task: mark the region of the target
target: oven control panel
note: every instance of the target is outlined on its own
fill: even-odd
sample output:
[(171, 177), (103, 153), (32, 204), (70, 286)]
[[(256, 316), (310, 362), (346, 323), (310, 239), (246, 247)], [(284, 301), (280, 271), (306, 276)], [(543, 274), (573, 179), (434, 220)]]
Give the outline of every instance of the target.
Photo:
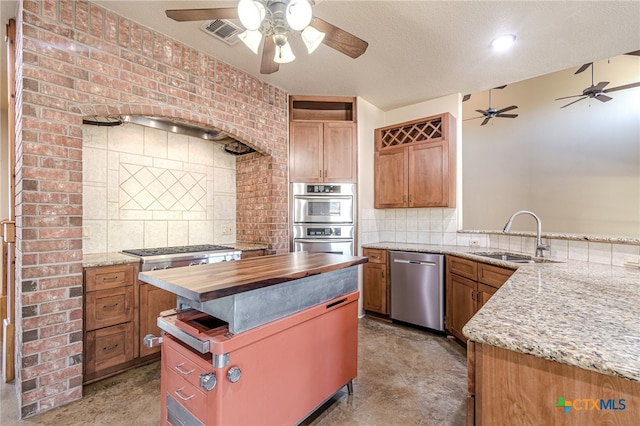
[(333, 227), (323, 228), (312, 228), (310, 227), (306, 229), (306, 236), (310, 237), (325, 236), (342, 236), (342, 229), (339, 227), (331, 228)]
[(310, 194), (321, 193), (325, 193), (340, 194), (342, 186), (340, 185), (307, 185), (306, 192)]

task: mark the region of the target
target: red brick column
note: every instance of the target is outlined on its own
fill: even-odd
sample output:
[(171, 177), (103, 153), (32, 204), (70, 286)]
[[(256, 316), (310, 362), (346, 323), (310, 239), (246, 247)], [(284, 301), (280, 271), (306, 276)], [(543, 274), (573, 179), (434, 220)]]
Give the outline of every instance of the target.
[(16, 319), (17, 350), (16, 359), (16, 387), (23, 418), (81, 398), (82, 390), (82, 208), (82, 198), (82, 117), (96, 115), (151, 115), (176, 118), (186, 122), (220, 129), (259, 151), (237, 159), (237, 241), (265, 243), (278, 252), (288, 251), (287, 152), (287, 97), (286, 93), (216, 59), (86, 1), (25, 1), (18, 22), (18, 51), (16, 163), (16, 220), (17, 224)]

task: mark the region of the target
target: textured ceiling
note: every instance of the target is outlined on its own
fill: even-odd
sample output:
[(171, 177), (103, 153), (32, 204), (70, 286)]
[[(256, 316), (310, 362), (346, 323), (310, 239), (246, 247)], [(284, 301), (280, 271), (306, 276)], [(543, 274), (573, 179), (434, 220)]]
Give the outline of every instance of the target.
[[(165, 16), (164, 9), (178, 8), (235, 7), (237, 1), (215, 1), (96, 0), (96, 3), (244, 70), (292, 94), (337, 95), (360, 96), (382, 109), (386, 110), (454, 93), (474, 93), (493, 87), (576, 66), (588, 62), (640, 49), (640, 1), (590, 1), (586, 2), (560, 1), (495, 2), (479, 1), (470, 2), (325, 0), (313, 8), (315, 15), (358, 36), (370, 43), (367, 52), (358, 59), (352, 59), (324, 45), (309, 56), (299, 40), (291, 42), (297, 58), (294, 62), (282, 65), (277, 73), (266, 76), (259, 74), (260, 59), (241, 43), (229, 46), (205, 33), (199, 27), (203, 22), (177, 23)], [(489, 42), (502, 33), (515, 33), (518, 41), (508, 53), (496, 53), (490, 49)]]

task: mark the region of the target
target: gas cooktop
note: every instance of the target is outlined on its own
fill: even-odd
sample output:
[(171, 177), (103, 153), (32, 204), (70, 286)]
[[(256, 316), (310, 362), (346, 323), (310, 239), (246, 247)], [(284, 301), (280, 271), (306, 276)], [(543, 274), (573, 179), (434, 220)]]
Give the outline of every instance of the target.
[(149, 248), (125, 250), (121, 252), (137, 256), (143, 257), (148, 256), (154, 256), (191, 253), (202, 252), (210, 252), (231, 251), (236, 249), (231, 247), (218, 245), (205, 244), (203, 245), (198, 245), (176, 246), (169, 247)]

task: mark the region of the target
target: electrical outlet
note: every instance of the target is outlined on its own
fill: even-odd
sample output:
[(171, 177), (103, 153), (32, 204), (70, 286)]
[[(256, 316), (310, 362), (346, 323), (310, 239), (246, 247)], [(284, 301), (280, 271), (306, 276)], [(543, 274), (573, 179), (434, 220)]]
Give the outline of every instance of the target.
[(223, 225), (221, 231), (222, 235), (231, 235), (233, 230), (232, 226), (230, 225)]
[(479, 246), (479, 241), (477, 240), (470, 240), (469, 242), (469, 246), (474, 248), (478, 248)]
[(86, 227), (81, 228), (83, 229), (82, 238), (87, 240), (90, 239), (90, 228)]
[(640, 268), (640, 256), (636, 255), (625, 255), (623, 259), (623, 265), (626, 266)]

